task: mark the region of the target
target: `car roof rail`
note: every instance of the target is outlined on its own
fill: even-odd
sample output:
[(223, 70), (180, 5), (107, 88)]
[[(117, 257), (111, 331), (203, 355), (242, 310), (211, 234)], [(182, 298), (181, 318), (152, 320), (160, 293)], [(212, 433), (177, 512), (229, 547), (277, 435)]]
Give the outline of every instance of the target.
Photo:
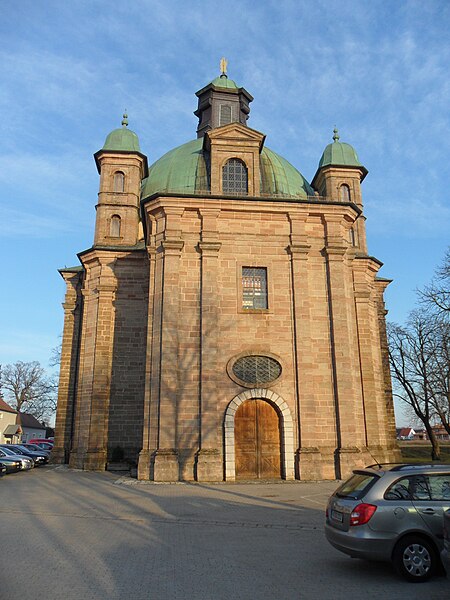
[(450, 468), (450, 464), (442, 463), (438, 464), (420, 463), (410, 463), (408, 464), (403, 464), (393, 468), (392, 471), (400, 471), (404, 469), (424, 469), (422, 468), (431, 469), (435, 469)]
[(389, 462), (387, 463), (377, 463), (366, 466), (365, 468), (379, 469), (383, 469), (387, 468), (391, 471), (399, 471), (407, 469), (415, 469), (430, 468), (435, 469), (450, 468), (450, 463), (440, 462), (439, 464), (419, 463), (409, 463)]
[(365, 468), (375, 468), (382, 469), (386, 467), (389, 467), (393, 465), (397, 466), (401, 466), (405, 464), (406, 463), (391, 462), (387, 462), (389, 463), (377, 463), (366, 466)]

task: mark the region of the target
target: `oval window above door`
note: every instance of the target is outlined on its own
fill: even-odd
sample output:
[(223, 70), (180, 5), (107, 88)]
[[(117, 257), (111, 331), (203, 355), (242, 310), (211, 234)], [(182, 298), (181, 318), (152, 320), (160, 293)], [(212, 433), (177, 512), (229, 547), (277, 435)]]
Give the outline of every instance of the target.
[(282, 372), (282, 367), (279, 361), (272, 357), (264, 355), (249, 355), (247, 356), (242, 356), (231, 362), (228, 369), (229, 376), (237, 383), (246, 387), (263, 386), (271, 384), (278, 380)]

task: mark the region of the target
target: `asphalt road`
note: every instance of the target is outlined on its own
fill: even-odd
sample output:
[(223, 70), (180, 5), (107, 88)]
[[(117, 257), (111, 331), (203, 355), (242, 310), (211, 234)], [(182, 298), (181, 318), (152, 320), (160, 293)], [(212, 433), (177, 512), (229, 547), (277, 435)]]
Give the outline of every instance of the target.
[(130, 598), (136, 600), (284, 600), (365, 598), (440, 600), (450, 596), (450, 580), (441, 577), (424, 584), (410, 584), (397, 577), (389, 564), (370, 563), (349, 558), (330, 547), (323, 534), (324, 509), (327, 497), (336, 486), (336, 482), (307, 483), (171, 484), (144, 484), (116, 474), (71, 471), (63, 467), (45, 467), (31, 472), (9, 475), (0, 479), (0, 600), (114, 600)]

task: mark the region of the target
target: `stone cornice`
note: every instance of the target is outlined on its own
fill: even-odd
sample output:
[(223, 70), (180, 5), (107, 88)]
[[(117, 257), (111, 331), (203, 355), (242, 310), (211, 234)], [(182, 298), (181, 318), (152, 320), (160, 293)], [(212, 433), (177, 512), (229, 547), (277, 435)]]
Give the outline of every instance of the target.
[(181, 252), (184, 246), (184, 241), (180, 239), (166, 239), (161, 241), (161, 246), (164, 251), (165, 252), (170, 251)]
[(217, 253), (220, 251), (222, 244), (221, 242), (213, 241), (200, 241), (199, 240), (198, 245), (199, 250), (203, 253)]
[(311, 245), (305, 244), (297, 244), (293, 243), (288, 246), (288, 250), (290, 254), (295, 255), (302, 255), (306, 258), (311, 248)]

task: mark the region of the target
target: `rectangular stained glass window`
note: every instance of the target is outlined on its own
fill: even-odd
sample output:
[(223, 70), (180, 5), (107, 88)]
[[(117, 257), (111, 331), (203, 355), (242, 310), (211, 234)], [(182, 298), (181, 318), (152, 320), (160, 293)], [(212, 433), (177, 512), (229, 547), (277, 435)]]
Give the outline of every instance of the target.
[(259, 267), (242, 267), (242, 305), (244, 309), (268, 309), (267, 281), (267, 269)]

